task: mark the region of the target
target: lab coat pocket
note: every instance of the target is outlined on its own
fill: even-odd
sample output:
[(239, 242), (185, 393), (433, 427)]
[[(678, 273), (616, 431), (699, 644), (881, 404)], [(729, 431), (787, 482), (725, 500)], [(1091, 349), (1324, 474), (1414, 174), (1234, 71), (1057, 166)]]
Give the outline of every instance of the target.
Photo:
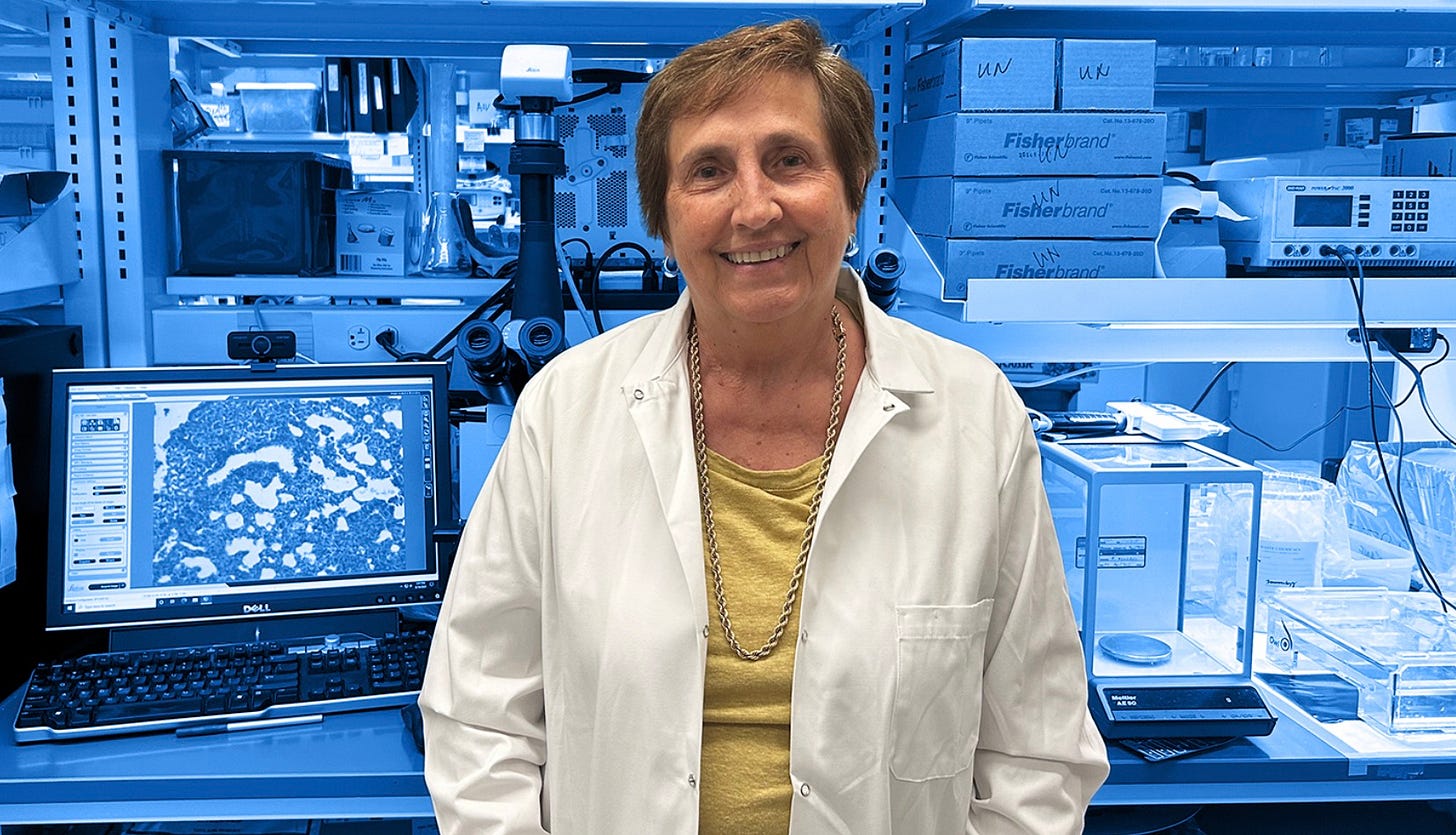
[(891, 725), (890, 772), (900, 780), (923, 781), (953, 776), (971, 766), (979, 731), (983, 653), (993, 602), (990, 598), (971, 605), (929, 606), (896, 606), (897, 640), (896, 682)]

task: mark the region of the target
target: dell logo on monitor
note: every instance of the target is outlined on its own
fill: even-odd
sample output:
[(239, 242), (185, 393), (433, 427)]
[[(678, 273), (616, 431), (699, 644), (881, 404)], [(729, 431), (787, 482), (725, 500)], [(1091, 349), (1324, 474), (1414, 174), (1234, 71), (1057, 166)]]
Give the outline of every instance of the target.
[(270, 603), (258, 603), (254, 604), (242, 604), (242, 613), (249, 614), (266, 613), (271, 611)]

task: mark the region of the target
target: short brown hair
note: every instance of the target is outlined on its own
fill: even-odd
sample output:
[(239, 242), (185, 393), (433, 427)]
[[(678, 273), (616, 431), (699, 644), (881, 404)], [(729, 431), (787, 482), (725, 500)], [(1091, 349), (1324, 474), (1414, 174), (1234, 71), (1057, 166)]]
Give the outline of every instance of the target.
[(707, 113), (745, 90), (768, 74), (783, 71), (808, 73), (816, 85), (834, 159), (840, 170), (850, 208), (857, 215), (864, 203), (866, 184), (879, 159), (874, 133), (873, 95), (863, 75), (848, 61), (829, 49), (816, 23), (801, 19), (792, 19), (769, 25), (746, 26), (684, 50), (651, 79), (646, 89), (636, 129), (636, 167), (639, 196), (648, 233), (662, 239), (667, 230), (666, 203), (670, 164), (668, 146), (671, 124), (679, 118)]

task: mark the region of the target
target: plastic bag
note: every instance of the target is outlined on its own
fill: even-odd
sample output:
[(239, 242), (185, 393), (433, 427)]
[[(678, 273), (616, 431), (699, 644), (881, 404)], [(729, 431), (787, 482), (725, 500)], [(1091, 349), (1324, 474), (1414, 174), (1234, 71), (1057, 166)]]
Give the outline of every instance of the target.
[[(1382, 443), (1384, 471), (1374, 443), (1359, 441), (1352, 443), (1346, 455), (1337, 482), (1347, 502), (1347, 515), (1354, 553), (1367, 552), (1367, 559), (1390, 561), (1384, 573), (1394, 574), (1398, 565), (1414, 568), (1409, 540), (1402, 525), (1384, 475), (1388, 472), (1391, 486), (1397, 485), (1417, 548), (1443, 588), (1456, 588), (1456, 465), (1456, 449), (1444, 442)], [(1418, 575), (1409, 577), (1420, 587), (1425, 586)], [(1397, 581), (1395, 587), (1406, 588)]]

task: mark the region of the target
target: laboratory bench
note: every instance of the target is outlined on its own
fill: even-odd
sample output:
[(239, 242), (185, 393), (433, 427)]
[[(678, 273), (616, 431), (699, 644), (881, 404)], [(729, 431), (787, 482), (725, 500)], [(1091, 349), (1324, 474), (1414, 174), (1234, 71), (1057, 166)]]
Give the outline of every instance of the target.
[[(191, 738), (158, 734), (98, 740), (17, 745), (8, 736), (21, 698), (17, 691), (0, 704), (0, 728), (6, 729), (0, 748), (0, 824), (72, 823), (144, 820), (233, 820), (337, 818), (426, 818), (433, 815), (422, 774), (423, 760), (397, 710), (386, 709), (326, 716), (323, 723)], [(1456, 797), (1456, 745), (1421, 759), (1350, 756), (1336, 743), (1285, 715), (1270, 736), (1239, 741), (1218, 749), (1159, 763), (1148, 763), (1115, 745), (1109, 745), (1112, 773), (1093, 801), (1096, 806), (1414, 800)]]
[(397, 708), (325, 716), (323, 723), (189, 738), (155, 734), (69, 742), (16, 745), (10, 735), (22, 694), (19, 690), (0, 704), (0, 824), (161, 820), (266, 820), (333, 818), (425, 818), (434, 816), (423, 778), (423, 760)]

